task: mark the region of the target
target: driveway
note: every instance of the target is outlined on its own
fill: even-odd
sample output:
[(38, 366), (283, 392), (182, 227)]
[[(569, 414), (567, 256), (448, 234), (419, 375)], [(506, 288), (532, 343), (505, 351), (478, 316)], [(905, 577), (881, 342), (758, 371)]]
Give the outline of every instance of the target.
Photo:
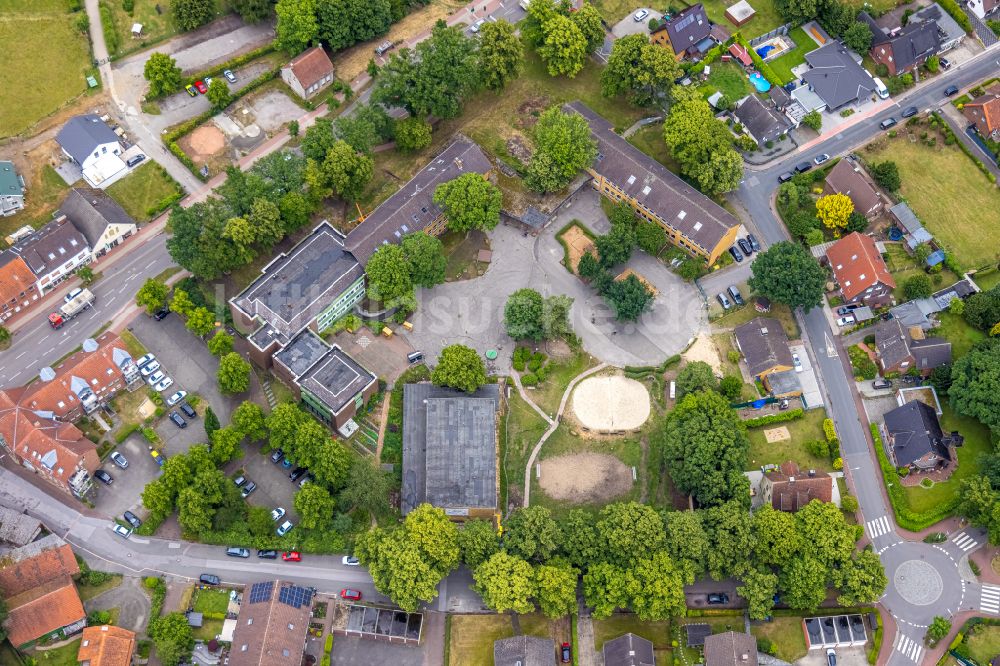
[(106, 610), (113, 608), (119, 608), (120, 612), (117, 625), (141, 634), (145, 633), (146, 624), (150, 611), (150, 598), (142, 588), (142, 578), (134, 576), (124, 576), (121, 585), (85, 602), (84, 607), (87, 612)]
[(297, 524), (299, 520), (294, 511), (293, 503), (298, 484), (289, 479), (289, 472), (280, 465), (270, 461), (270, 452), (263, 453), (259, 444), (244, 445), (244, 458), (231, 461), (224, 467), (227, 476), (234, 478), (238, 470), (243, 469), (246, 476), (257, 484), (257, 489), (246, 499), (251, 505), (264, 507), (271, 511), (278, 506), (284, 508), (287, 514), (285, 518)]
[(648, 36), (650, 33), (648, 26), (651, 19), (662, 20), (662, 13), (646, 7), (649, 15), (640, 21), (636, 21), (633, 19), (635, 12), (642, 8), (637, 7), (630, 15), (620, 21), (612, 27), (612, 33), (615, 38), (621, 38), (633, 34), (640, 34)]
[(145, 517), (146, 512), (142, 507), (141, 492), (149, 482), (158, 477), (159, 469), (149, 453), (150, 448), (144, 437), (137, 433), (128, 437), (123, 444), (115, 449), (123, 454), (129, 462), (128, 468), (124, 470), (120, 469), (108, 458), (100, 468), (110, 473), (114, 480), (112, 485), (108, 486), (100, 482), (95, 482), (91, 498), (97, 510), (114, 518), (121, 518), (124, 510), (130, 510), (141, 518)]
[(188, 427), (180, 429), (167, 418), (162, 418), (156, 429), (164, 443), (163, 448), (167, 454), (186, 452), (193, 444), (206, 442), (203, 420), (206, 405), (210, 405), (222, 424), (228, 424), (231, 412), (239, 403), (241, 399), (222, 395), (218, 388), (216, 377), (219, 361), (208, 352), (207, 346), (187, 331), (180, 317), (172, 313), (159, 322), (141, 313), (131, 322), (129, 328), (135, 335), (157, 358), (165, 374), (174, 379), (174, 384), (163, 394), (165, 398), (177, 390), (184, 390), (201, 396), (202, 401), (196, 409), (199, 417), (188, 421)]

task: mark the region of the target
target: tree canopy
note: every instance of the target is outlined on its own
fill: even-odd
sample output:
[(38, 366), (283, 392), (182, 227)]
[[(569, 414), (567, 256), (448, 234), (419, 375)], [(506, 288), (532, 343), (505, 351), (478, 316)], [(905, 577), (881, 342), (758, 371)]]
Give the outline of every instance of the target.
[(470, 393), (475, 392), (478, 388), (486, 383), (486, 372), (484, 363), (475, 350), (460, 344), (453, 344), (444, 348), (439, 356), (438, 363), (432, 372), (431, 379), (434, 384), (453, 388)]
[(645, 34), (634, 34), (617, 39), (613, 44), (607, 65), (601, 73), (602, 94), (606, 97), (614, 97), (625, 93), (635, 105), (644, 106), (651, 104), (662, 95), (668, 94), (681, 71), (679, 63), (668, 50), (650, 42)]
[(180, 89), (182, 81), (182, 70), (177, 65), (175, 59), (165, 53), (154, 52), (149, 57), (144, 66), (144, 77), (149, 83), (149, 97), (160, 97), (174, 92)]
[(447, 220), (447, 226), (451, 231), (466, 232), (474, 229), (486, 231), (491, 230), (499, 223), (502, 202), (502, 191), (478, 173), (469, 172), (449, 181), (439, 184), (435, 190), (433, 200), (443, 211)]
[(952, 383), (948, 392), (952, 407), (959, 413), (976, 419), (993, 430), (995, 435), (1000, 434), (1000, 339), (992, 338), (977, 343), (971, 350), (954, 362), (952, 370)]
[(232, 394), (246, 392), (249, 387), (249, 378), (251, 370), (250, 364), (235, 352), (231, 352), (221, 357), (217, 377), (221, 392)]
[(368, 293), (371, 298), (383, 303), (393, 304), (402, 299), (411, 297), (413, 292), (410, 264), (407, 260), (405, 251), (402, 246), (394, 244), (386, 244), (380, 246), (370, 258), (365, 267), (365, 272), (368, 279)]
[(773, 245), (763, 252), (758, 254), (751, 265), (752, 275), (748, 283), (752, 290), (774, 301), (785, 304), (792, 308), (802, 307), (807, 311), (821, 304), (826, 278), (826, 273), (811, 254), (801, 245), (787, 241), (782, 241)]
[[(580, 170), (591, 164), (596, 156), (596, 142), (591, 138), (589, 126), (583, 117), (575, 113), (565, 113), (556, 106), (552, 106), (542, 113), (534, 128), (534, 137), (536, 150), (532, 157), (527, 184), (536, 191), (555, 191), (563, 188), (575, 177)], [(541, 168), (545, 175), (540, 183), (535, 174), (535, 168)]]
[(516, 33), (515, 26), (503, 19), (495, 21), (489, 21), (482, 25), (479, 32), (479, 66), (485, 87), (494, 90), (500, 90), (519, 75), (523, 67), (523, 45)]
[(664, 122), (664, 139), (674, 158), (679, 163), (682, 174), (694, 180), (700, 190), (710, 196), (734, 190), (738, 185), (743, 173), (743, 164), (741, 156), (733, 147), (733, 137), (725, 123), (715, 118), (713, 111), (706, 101), (699, 98), (675, 103), (671, 108)]

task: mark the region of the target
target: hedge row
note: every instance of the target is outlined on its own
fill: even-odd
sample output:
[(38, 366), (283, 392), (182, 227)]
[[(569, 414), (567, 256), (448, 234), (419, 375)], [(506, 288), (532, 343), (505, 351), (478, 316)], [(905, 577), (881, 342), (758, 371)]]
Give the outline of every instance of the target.
[(740, 34), (736, 33), (734, 37), (737, 42), (746, 49), (759, 73), (774, 86), (782, 87), (784, 84), (774, 71), (768, 64), (764, 63), (762, 59), (750, 45), (748, 41)]
[[(931, 113), (939, 122), (946, 137), (950, 136), (953, 140), (960, 148), (976, 165), (992, 184), (997, 182), (996, 177), (982, 161), (968, 148), (963, 141), (958, 140), (950, 126), (941, 117), (937, 111)], [(946, 9), (948, 5), (942, 2)]]
[(260, 57), (275, 51), (276, 47), (274, 41), (257, 49), (231, 59), (217, 66), (200, 71), (185, 78), (185, 85), (192, 84), (196, 81), (211, 77), (217, 77), (224, 71), (228, 69), (232, 70), (248, 63)]
[(627, 373), (642, 375), (652, 372), (665, 372), (667, 368), (680, 362), (681, 358), (679, 353), (667, 358), (667, 359), (658, 366), (624, 366), (624, 371)]
[(149, 633), (152, 623), (159, 618), (163, 606), (166, 593), (166, 586), (162, 578), (152, 577), (148, 577), (144, 579), (144, 584), (147, 589), (151, 590), (151, 604), (149, 617), (147, 623), (147, 634)]
[(742, 421), (747, 428), (759, 427), (776, 423), (786, 422), (798, 419), (804, 417), (804, 411), (801, 407), (795, 409), (759, 417)]
[(883, 622), (880, 613), (877, 613), (877, 627), (874, 633), (872, 649), (869, 651), (867, 656), (869, 664), (876, 665), (881, 646), (883, 635)]
[(970, 35), (973, 31), (971, 21), (955, 0), (939, 0), (939, 3), (952, 18)]

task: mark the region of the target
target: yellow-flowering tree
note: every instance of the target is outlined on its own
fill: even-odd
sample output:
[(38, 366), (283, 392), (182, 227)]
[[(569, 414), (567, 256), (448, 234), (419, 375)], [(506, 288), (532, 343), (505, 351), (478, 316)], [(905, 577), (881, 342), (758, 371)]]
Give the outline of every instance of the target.
[(844, 228), (847, 224), (850, 216), (854, 209), (853, 203), (847, 195), (838, 193), (825, 196), (817, 200), (816, 204), (817, 212), (817, 216), (823, 223), (827, 227), (834, 230), (838, 230)]

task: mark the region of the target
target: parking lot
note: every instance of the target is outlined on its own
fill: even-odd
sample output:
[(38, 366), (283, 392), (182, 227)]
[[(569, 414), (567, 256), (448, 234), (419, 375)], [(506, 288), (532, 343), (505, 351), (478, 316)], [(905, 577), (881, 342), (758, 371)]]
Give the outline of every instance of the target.
[(235, 478), (241, 469), (249, 479), (256, 483), (257, 489), (246, 499), (250, 504), (264, 507), (270, 510), (280, 506), (286, 510), (286, 516), (280, 521), (289, 520), (298, 525), (299, 519), (294, 510), (293, 502), (295, 493), (299, 488), (298, 483), (289, 479), (290, 469), (283, 468), (280, 463), (271, 463), (270, 452), (262, 453), (262, 446), (255, 444), (244, 446), (244, 458), (231, 461), (223, 468), (228, 477)]
[(112, 486), (108, 486), (99, 481), (95, 481), (93, 493), (91, 497), (98, 511), (119, 518), (126, 509), (143, 518), (144, 512), (140, 510), (141, 504), (141, 493), (146, 484), (158, 476), (159, 468), (150, 455), (148, 442), (136, 432), (115, 449), (128, 460), (129, 466), (124, 470), (115, 465), (110, 458), (106, 459), (101, 468), (109, 473), (113, 478)]

